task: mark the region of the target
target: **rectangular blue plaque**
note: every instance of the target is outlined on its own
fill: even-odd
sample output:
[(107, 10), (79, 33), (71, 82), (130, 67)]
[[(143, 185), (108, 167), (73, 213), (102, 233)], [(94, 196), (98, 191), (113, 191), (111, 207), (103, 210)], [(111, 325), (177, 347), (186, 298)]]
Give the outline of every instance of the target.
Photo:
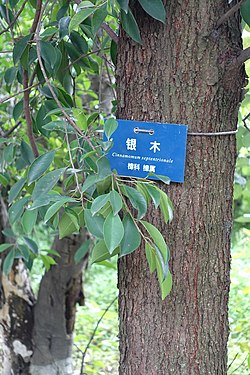
[(166, 124), (147, 122), (143, 122), (128, 120), (118, 120), (118, 127), (111, 137), (114, 143), (107, 155), (111, 165), (111, 170), (115, 169), (119, 175), (145, 178), (149, 173), (153, 173), (169, 177), (172, 182), (184, 182), (184, 175), (186, 152), (186, 146), (188, 125)]

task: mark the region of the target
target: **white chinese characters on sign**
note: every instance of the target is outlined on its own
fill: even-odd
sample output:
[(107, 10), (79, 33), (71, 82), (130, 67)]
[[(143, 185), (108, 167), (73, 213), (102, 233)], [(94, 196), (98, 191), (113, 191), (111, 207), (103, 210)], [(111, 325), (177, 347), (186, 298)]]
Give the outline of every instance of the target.
[(156, 151), (160, 151), (160, 147), (159, 149), (160, 143), (156, 141), (153, 142), (150, 142), (151, 146), (152, 145), (149, 150), (153, 150), (154, 153), (156, 153)]
[(130, 163), (128, 163), (127, 166), (128, 170), (138, 170), (139, 172), (140, 168), (140, 164)]
[(127, 138), (126, 143), (127, 150), (136, 151), (136, 139), (131, 138)]
[(143, 165), (143, 171), (146, 172), (150, 172), (155, 173), (156, 171), (156, 166), (154, 165)]

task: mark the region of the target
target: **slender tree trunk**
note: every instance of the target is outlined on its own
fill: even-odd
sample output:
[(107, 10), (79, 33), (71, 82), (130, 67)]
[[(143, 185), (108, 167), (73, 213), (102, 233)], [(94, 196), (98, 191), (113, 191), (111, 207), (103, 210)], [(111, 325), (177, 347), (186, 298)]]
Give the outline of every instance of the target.
[[(156, 278), (149, 274), (143, 246), (136, 253), (121, 259), (119, 263), (120, 358), (120, 375), (225, 375), (227, 371), (228, 299), (230, 280), (230, 236), (232, 221), (232, 205), (233, 183), (236, 150), (235, 135), (219, 136), (188, 136), (185, 183), (163, 187), (172, 200), (174, 207), (174, 218), (172, 224), (166, 226), (158, 214), (152, 210), (149, 218), (161, 231), (165, 237), (171, 252), (171, 270), (173, 274), (173, 289), (169, 297), (162, 303)], [(167, 0), (167, 24), (163, 25), (147, 16), (138, 5), (131, 4), (142, 34), (143, 46), (136, 44), (122, 32), (119, 45), (117, 69), (118, 118), (151, 121), (188, 124), (190, 132), (216, 132), (236, 129), (237, 117), (244, 77), (243, 70), (234, 67), (234, 62), (242, 47), (238, 14), (234, 16), (217, 30), (213, 30), (217, 21), (226, 11), (228, 6), (226, 1), (211, 0), (198, 2), (194, 0), (185, 1)]]
[[(73, 235), (60, 241), (56, 239), (53, 246), (61, 255), (57, 260), (57, 265), (53, 266), (42, 278), (38, 295), (36, 301), (31, 288), (27, 271), (22, 261), (16, 261), (11, 272), (8, 277), (0, 272), (0, 333), (4, 358), (3, 367), (0, 371), (2, 375), (64, 375), (73, 374), (72, 360), (71, 356), (72, 348), (72, 335), (74, 327), (77, 302), (82, 305), (84, 301), (82, 286), (82, 270), (86, 265), (87, 257), (77, 265), (74, 262), (74, 254), (85, 239), (85, 235)], [(8, 224), (4, 202), (1, 198), (0, 230), (6, 228)], [(5, 239), (1, 232), (1, 243), (5, 243)]]

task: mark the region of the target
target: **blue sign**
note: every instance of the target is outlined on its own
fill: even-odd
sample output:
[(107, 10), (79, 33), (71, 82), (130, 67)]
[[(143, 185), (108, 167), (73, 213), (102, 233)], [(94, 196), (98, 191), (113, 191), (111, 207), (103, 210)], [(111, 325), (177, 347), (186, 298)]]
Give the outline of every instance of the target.
[(114, 168), (119, 175), (145, 178), (150, 173), (167, 176), (174, 182), (184, 182), (184, 175), (186, 152), (186, 145), (188, 125), (166, 124), (147, 122), (143, 122), (128, 120), (118, 120), (118, 127), (111, 137), (114, 143), (107, 156), (110, 162), (112, 171)]

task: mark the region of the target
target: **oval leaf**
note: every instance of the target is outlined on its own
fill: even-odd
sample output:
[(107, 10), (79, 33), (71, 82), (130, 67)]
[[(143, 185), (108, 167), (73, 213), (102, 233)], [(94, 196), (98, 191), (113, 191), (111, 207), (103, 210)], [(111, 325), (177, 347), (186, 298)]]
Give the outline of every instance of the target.
[(123, 28), (126, 32), (132, 39), (138, 43), (142, 44), (139, 28), (135, 19), (130, 9), (129, 8), (127, 14), (122, 8), (121, 10), (121, 23)]
[(124, 231), (124, 236), (121, 243), (121, 247), (120, 256), (123, 256), (131, 253), (137, 249), (140, 245), (141, 241), (141, 236), (130, 214), (128, 214), (124, 217), (123, 221)]
[(157, 248), (159, 249), (163, 257), (165, 263), (169, 258), (169, 251), (167, 246), (162, 235), (156, 227), (150, 223), (149, 223), (145, 221), (141, 221), (141, 222), (148, 232)]
[(32, 195), (33, 200), (35, 200), (43, 195), (47, 194), (54, 186), (58, 181), (60, 177), (65, 170), (65, 168), (60, 168), (62, 169), (55, 170), (51, 172), (40, 178), (36, 184), (34, 189)]
[(44, 172), (48, 169), (54, 159), (55, 151), (52, 151), (40, 156), (36, 159), (35, 160), (30, 167), (28, 174), (28, 185), (29, 185), (36, 180), (41, 177)]
[(117, 191), (113, 190), (110, 193), (110, 201), (111, 205), (114, 215), (116, 215), (122, 208), (123, 204), (121, 196), (119, 195)]
[(126, 194), (130, 201), (133, 207), (137, 210), (138, 210), (138, 219), (141, 219), (145, 214), (147, 210), (147, 203), (145, 199), (141, 193), (135, 189), (131, 187), (127, 186), (124, 186)]
[(27, 178), (25, 177), (23, 178), (22, 178), (13, 185), (9, 192), (9, 203), (12, 203), (18, 196), (22, 190), (26, 182)]
[(76, 252), (74, 256), (74, 260), (77, 265), (81, 260), (87, 253), (89, 249), (90, 244), (90, 240), (86, 240), (80, 247)]
[(95, 12), (95, 8), (91, 7), (92, 8), (85, 8), (76, 13), (72, 18), (69, 24), (69, 33), (71, 33), (71, 31), (77, 27), (86, 19), (92, 14)]
[(92, 210), (86, 209), (85, 208), (84, 215), (86, 226), (89, 232), (96, 237), (99, 238), (103, 239), (103, 232), (104, 218), (100, 215), (98, 215), (92, 216), (91, 211)]
[(35, 210), (26, 210), (22, 218), (22, 225), (25, 233), (29, 234), (32, 231), (37, 219), (38, 212), (35, 208)]
[(155, 1), (149, 0), (138, 0), (142, 7), (145, 11), (147, 13), (152, 17), (157, 20), (161, 21), (161, 22), (165, 23), (166, 19), (166, 13), (162, 0), (153, 0)]
[(104, 240), (107, 247), (111, 255), (115, 249), (121, 242), (124, 235), (124, 228), (121, 220), (118, 214), (114, 216), (112, 212), (106, 217), (104, 224)]
[(105, 205), (109, 199), (110, 194), (105, 194), (96, 198), (93, 202), (91, 207), (91, 211), (92, 215), (94, 215), (102, 209)]

